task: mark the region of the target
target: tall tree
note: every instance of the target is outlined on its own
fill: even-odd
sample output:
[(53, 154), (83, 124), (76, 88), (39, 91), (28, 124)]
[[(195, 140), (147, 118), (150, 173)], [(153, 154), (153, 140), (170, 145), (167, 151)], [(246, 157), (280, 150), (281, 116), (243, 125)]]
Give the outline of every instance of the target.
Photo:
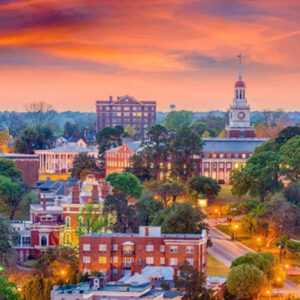
[(85, 179), (88, 174), (93, 174), (97, 178), (98, 178), (103, 175), (103, 171), (99, 166), (97, 159), (95, 157), (84, 152), (82, 152), (75, 156), (73, 163), (73, 166), (71, 170), (71, 176), (76, 179), (81, 179), (81, 180)]
[(51, 292), (53, 284), (52, 284), (51, 280), (40, 275), (35, 275), (35, 276), (28, 280), (23, 287), (22, 291), (22, 295), (24, 299), (29, 300), (51, 300)]
[(33, 102), (26, 105), (25, 108), (27, 110), (29, 117), (34, 125), (40, 124), (44, 122), (52, 120), (55, 114), (55, 112), (52, 106), (42, 101), (38, 102)]
[(275, 139), (277, 144), (281, 145), (280, 146), (286, 143), (287, 141), (296, 136), (299, 136), (300, 134), (300, 127), (296, 126), (288, 126), (280, 132), (277, 138)]
[(248, 159), (245, 167), (240, 171), (234, 170), (231, 175), (231, 181), (233, 185), (232, 189), (232, 193), (239, 196), (243, 195), (249, 192), (251, 196), (259, 196), (263, 203), (265, 197), (269, 192), (273, 193), (279, 190), (283, 186), (279, 181), (279, 160), (278, 156), (276, 152), (268, 151), (264, 151), (253, 155)]
[(13, 160), (4, 158), (0, 158), (0, 175), (3, 176), (10, 178), (13, 181), (17, 182), (21, 182), (22, 180), (22, 171), (18, 170)]
[(117, 193), (112, 195), (108, 195), (105, 200), (104, 205), (103, 212), (106, 216), (110, 214), (115, 216), (115, 221), (112, 226), (112, 231), (117, 232), (125, 233), (129, 231), (133, 232), (137, 232), (138, 227), (140, 223), (138, 216), (133, 206), (129, 206), (127, 199), (125, 194), (121, 193)]
[(292, 182), (284, 189), (283, 193), (288, 202), (292, 204), (297, 205), (299, 208), (300, 206), (300, 182)]
[(280, 159), (279, 160), (281, 168), (281, 173), (287, 177), (287, 179), (294, 181), (300, 180), (300, 135), (299, 135), (290, 139), (284, 144), (280, 147), (279, 154)]
[(193, 155), (200, 154), (201, 150), (203, 144), (200, 136), (194, 131), (189, 127), (185, 126), (180, 128), (177, 132), (173, 133), (169, 145), (169, 150), (171, 154), (173, 162), (171, 170), (171, 174), (173, 178), (177, 179), (177, 178), (185, 182), (191, 177), (195, 174), (195, 163), (193, 159)]
[(183, 299), (190, 300), (198, 300), (202, 299), (202, 295), (207, 292), (204, 286), (205, 284), (205, 280), (201, 273), (195, 268), (185, 261), (180, 271), (180, 272), (179, 276), (175, 276), (174, 280), (176, 288), (182, 288), (184, 291), (184, 295)]

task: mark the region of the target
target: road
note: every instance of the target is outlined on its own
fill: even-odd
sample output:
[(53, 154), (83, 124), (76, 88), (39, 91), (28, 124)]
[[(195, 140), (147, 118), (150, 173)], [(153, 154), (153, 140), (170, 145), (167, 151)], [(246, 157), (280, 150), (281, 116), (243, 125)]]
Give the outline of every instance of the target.
[[(209, 220), (210, 228), (210, 234), (213, 246), (208, 248), (208, 254), (209, 254), (227, 266), (230, 267), (232, 261), (238, 257), (250, 252), (256, 252), (237, 241), (231, 241), (230, 237), (214, 227), (214, 223)], [(289, 280), (286, 280), (283, 288), (277, 289), (273, 289), (272, 294), (280, 294), (284, 295), (291, 294), (300, 296), (300, 288), (296, 284)]]

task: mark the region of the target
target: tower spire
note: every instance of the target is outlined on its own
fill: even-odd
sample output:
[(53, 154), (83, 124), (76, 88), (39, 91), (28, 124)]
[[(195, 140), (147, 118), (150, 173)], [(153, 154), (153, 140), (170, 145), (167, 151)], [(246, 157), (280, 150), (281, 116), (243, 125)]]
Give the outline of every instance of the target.
[(243, 57), (241, 53), (236, 57), (238, 57), (239, 67), (238, 80), (241, 81), (242, 79), (242, 59)]

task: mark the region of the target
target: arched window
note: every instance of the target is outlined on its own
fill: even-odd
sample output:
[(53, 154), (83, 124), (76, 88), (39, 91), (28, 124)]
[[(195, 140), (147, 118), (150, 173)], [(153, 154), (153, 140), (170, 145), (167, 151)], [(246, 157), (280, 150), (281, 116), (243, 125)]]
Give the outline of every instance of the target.
[(47, 245), (47, 237), (45, 236), (41, 236), (40, 244), (42, 247), (46, 247)]
[(238, 90), (236, 90), (236, 100), (238, 97)]
[(70, 235), (68, 232), (65, 236), (65, 244), (69, 245), (70, 243)]
[(243, 99), (245, 99), (245, 90), (243, 90)]
[(70, 227), (71, 223), (71, 219), (68, 215), (65, 219), (66, 227)]
[(242, 99), (242, 90), (240, 90), (240, 99)]

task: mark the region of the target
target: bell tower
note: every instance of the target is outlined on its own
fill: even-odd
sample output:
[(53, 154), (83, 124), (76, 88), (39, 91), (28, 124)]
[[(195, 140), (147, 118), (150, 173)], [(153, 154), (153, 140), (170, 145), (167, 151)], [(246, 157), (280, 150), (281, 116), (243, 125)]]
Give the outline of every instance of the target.
[(229, 124), (225, 127), (226, 137), (229, 138), (254, 138), (254, 127), (250, 125), (250, 107), (247, 103), (246, 94), (246, 85), (242, 77), (242, 57), (241, 53), (238, 56), (239, 67), (238, 72), (238, 79), (234, 87), (234, 96), (233, 103), (230, 107), (229, 112)]

